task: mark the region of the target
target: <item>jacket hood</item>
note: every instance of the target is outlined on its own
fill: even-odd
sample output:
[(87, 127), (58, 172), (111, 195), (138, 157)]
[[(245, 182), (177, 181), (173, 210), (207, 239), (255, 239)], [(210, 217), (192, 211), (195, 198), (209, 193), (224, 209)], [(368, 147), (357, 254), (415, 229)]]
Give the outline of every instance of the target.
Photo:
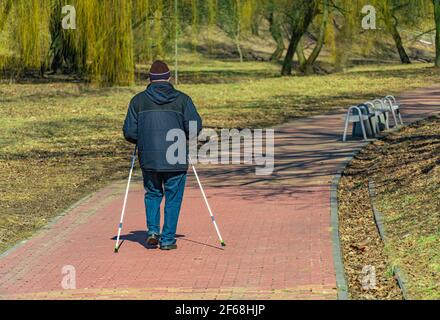
[(176, 100), (180, 93), (173, 87), (173, 85), (167, 82), (155, 82), (150, 84), (147, 88), (146, 93), (149, 98), (155, 103), (159, 105), (162, 105), (170, 103)]

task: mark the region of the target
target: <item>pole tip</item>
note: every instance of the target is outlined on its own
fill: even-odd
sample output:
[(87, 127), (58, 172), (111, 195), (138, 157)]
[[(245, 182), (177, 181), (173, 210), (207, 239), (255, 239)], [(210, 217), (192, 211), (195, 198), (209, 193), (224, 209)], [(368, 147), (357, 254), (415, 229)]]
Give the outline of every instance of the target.
[(221, 242), (222, 247), (226, 247), (226, 245), (224, 241)]
[(114, 253), (118, 253), (119, 249), (117, 248), (115, 248), (114, 251)]

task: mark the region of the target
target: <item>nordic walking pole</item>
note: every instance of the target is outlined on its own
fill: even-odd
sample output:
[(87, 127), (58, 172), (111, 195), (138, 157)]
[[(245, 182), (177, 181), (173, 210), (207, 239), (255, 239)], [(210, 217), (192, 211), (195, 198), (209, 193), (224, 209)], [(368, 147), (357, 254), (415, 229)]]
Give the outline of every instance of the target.
[(125, 195), (124, 202), (122, 210), (120, 222), (118, 232), (116, 243), (114, 251), (116, 253), (118, 253), (119, 249), (120, 236), (121, 234), (125, 212), (128, 197), (129, 189), (135, 164), (136, 157), (137, 153), (137, 144), (136, 146), (133, 154), (130, 172)]
[(194, 164), (190, 156), (189, 157), (189, 162), (190, 162), (194, 173), (200, 188), (202, 194), (209, 212), (215, 228), (221, 244), (224, 248), (226, 246), (225, 242), (224, 242), (220, 232), (214, 216), (213, 214), (207, 198), (200, 180)]

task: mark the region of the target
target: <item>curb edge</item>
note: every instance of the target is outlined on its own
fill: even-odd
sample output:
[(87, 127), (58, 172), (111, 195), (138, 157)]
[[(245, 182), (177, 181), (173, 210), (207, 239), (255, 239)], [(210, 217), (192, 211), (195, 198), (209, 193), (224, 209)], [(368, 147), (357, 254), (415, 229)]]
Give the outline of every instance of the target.
[[(378, 210), (375, 204), (376, 196), (377, 196), (376, 189), (374, 181), (370, 179), (368, 184), (368, 188), (370, 200), (374, 218), (375, 223), (379, 233), (382, 242), (386, 245), (388, 241), (385, 231), (384, 224), (384, 220), (382, 212)], [(402, 292), (404, 300), (409, 300), (407, 288), (407, 283), (406, 278), (401, 270), (398, 265), (392, 266), (394, 277), (395, 275), (398, 285)]]

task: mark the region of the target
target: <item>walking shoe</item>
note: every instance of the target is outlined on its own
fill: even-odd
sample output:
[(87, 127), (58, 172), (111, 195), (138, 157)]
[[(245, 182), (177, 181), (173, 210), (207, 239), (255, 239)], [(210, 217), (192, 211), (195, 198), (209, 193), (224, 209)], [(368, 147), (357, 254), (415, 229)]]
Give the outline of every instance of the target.
[(155, 234), (151, 234), (153, 235), (148, 236), (146, 243), (149, 246), (157, 246), (159, 245), (160, 235)]
[(173, 245), (162, 245), (160, 246), (160, 250), (168, 251), (177, 249), (177, 245), (175, 244), (171, 244)]

